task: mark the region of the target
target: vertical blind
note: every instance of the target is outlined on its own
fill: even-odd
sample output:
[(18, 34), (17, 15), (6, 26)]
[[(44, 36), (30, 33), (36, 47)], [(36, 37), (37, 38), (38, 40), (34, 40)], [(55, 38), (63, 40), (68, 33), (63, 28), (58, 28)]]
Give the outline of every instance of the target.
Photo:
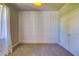
[(2, 35), (2, 9), (3, 7), (0, 3), (0, 38)]

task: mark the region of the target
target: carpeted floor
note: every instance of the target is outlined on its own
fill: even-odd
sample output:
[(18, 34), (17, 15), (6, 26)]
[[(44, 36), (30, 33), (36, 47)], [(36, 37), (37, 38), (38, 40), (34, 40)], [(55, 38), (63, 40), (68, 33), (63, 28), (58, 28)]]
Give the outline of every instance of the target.
[(57, 44), (20, 44), (20, 45), (16, 47), (16, 50), (15, 48), (12, 54), (9, 55), (12, 56), (71, 56), (73, 55), (59, 45)]

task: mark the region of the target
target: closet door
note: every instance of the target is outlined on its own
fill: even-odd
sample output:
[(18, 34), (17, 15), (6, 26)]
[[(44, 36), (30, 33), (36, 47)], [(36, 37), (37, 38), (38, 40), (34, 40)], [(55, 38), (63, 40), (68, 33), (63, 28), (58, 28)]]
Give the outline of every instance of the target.
[(35, 22), (37, 15), (36, 16), (35, 12), (23, 12), (22, 19), (22, 35), (23, 33), (22, 38), (24, 40), (21, 40), (25, 43), (35, 43), (36, 41), (36, 31), (35, 24), (36, 26)]
[(36, 37), (37, 43), (44, 43), (45, 41), (43, 38), (43, 26), (44, 28), (43, 24), (44, 26), (43, 22), (43, 18), (41, 10), (40, 12), (36, 12), (36, 16), (35, 23), (35, 27)]
[(22, 25), (18, 28), (20, 28), (20, 34), (21, 32), (20, 36), (23, 38), (21, 38), (21, 42), (26, 43), (57, 43), (58, 39), (57, 41), (58, 35), (58, 16), (57, 12), (46, 11), (42, 11), (38, 12), (39, 11), (35, 12), (31, 11), (29, 12), (22, 12), (22, 14), (20, 14), (20, 23), (18, 24)]
[(79, 11), (76, 11), (70, 15), (70, 22), (69, 27), (70, 25), (69, 29), (70, 37), (69, 44), (69, 48), (71, 52), (75, 55), (79, 55), (79, 45), (78, 47), (79, 43)]
[(69, 31), (69, 17), (67, 16), (63, 16), (60, 21), (61, 22), (60, 25), (60, 44), (65, 48), (68, 50), (69, 50), (69, 34), (70, 36)]
[(44, 42), (48, 43), (52, 42), (50, 40), (50, 27), (51, 29), (50, 24), (50, 12), (44, 11), (46, 12), (42, 12), (41, 16), (42, 15), (43, 28), (42, 29), (43, 35), (42, 40), (43, 38)]
[(42, 11), (41, 17), (42, 15), (43, 28), (42, 27), (43, 36), (43, 40), (48, 43), (57, 43), (58, 41), (58, 19), (59, 21), (58, 17), (58, 13), (57, 12), (45, 11), (43, 13)]

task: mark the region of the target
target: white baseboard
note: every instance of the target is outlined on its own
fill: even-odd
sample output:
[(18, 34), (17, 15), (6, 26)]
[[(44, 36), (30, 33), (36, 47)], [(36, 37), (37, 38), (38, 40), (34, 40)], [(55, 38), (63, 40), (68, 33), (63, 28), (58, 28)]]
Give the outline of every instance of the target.
[(11, 47), (13, 48), (19, 44), (21, 43), (18, 42)]
[(74, 53), (72, 53), (74, 52), (65, 47), (60, 43), (57, 43), (64, 48), (73, 55), (76, 56), (76, 54)]
[(37, 44), (35, 43), (40, 44), (44, 44), (48, 43), (46, 44), (58, 43), (57, 41), (22, 41), (19, 43), (23, 43), (32, 44)]

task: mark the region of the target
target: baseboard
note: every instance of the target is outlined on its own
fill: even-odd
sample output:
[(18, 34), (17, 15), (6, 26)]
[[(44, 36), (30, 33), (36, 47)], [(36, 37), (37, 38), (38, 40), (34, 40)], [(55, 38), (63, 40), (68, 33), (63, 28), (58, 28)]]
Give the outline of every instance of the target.
[(45, 42), (41, 43), (36, 42), (38, 43), (28, 43), (22, 42), (18, 42), (11, 47), (13, 48), (20, 44), (57, 44), (57, 42), (49, 43)]
[(17, 43), (12, 46), (12, 48), (13, 48), (20, 44), (18, 41)]
[(25, 42), (27, 41), (22, 42), (24, 41), (20, 42), (20, 43), (31, 44), (48, 44), (59, 43), (57, 41), (49, 42), (42, 42), (44, 41), (38, 42), (40, 41), (34, 42), (27, 42), (29, 41)]
[(47, 45), (54, 44), (58, 44), (56, 43), (21, 43), (18, 45), (22, 44), (20, 45)]
[(0, 52), (0, 56), (8, 56), (9, 53), (12, 53), (12, 49), (18, 45), (21, 43), (18, 42), (11, 47), (13, 48), (8, 50), (9, 51), (4, 52)]
[(72, 56), (74, 56), (76, 55), (72, 53), (69, 49), (65, 48), (62, 44), (58, 43), (61, 47), (68, 51)]

